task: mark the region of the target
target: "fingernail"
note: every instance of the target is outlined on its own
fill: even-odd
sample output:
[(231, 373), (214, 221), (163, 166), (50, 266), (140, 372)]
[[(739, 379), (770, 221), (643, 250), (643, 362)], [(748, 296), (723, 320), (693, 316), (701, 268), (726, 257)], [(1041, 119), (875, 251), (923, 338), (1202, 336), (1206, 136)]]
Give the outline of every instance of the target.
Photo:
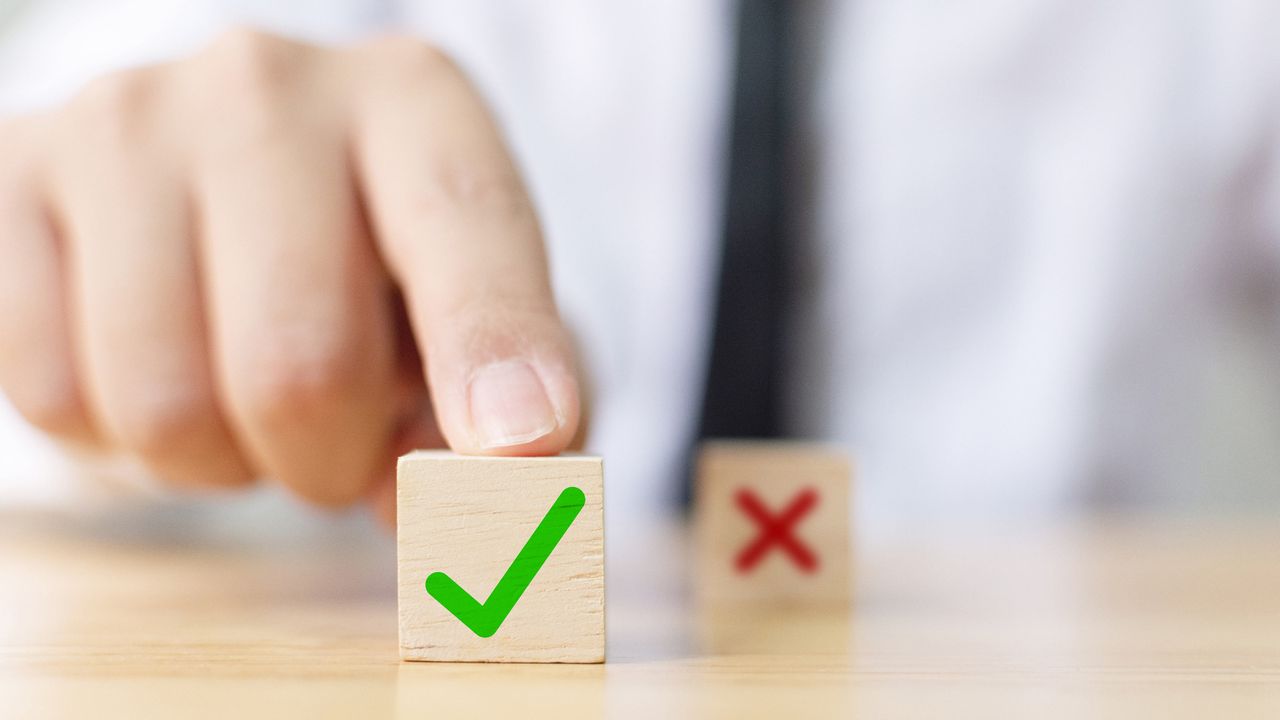
[(475, 371), (469, 384), (469, 401), (473, 426), (480, 446), (486, 448), (497, 448), (527, 443), (555, 430), (559, 422), (541, 380), (529, 364), (521, 360), (507, 360), (489, 364)]

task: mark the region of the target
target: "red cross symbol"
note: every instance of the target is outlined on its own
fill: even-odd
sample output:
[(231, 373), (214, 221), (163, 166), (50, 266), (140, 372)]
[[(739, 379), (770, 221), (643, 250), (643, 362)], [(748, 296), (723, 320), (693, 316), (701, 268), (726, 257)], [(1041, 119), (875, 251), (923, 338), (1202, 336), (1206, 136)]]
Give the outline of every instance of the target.
[(760, 534), (751, 543), (743, 548), (736, 558), (736, 566), (739, 573), (744, 574), (750, 572), (770, 549), (775, 546), (784, 551), (801, 570), (807, 573), (817, 571), (818, 559), (812, 550), (793, 535), (793, 529), (799, 521), (815, 507), (818, 501), (818, 493), (809, 487), (797, 495), (781, 513), (772, 516), (755, 493), (746, 489), (740, 489), (736, 496), (737, 505), (760, 526)]

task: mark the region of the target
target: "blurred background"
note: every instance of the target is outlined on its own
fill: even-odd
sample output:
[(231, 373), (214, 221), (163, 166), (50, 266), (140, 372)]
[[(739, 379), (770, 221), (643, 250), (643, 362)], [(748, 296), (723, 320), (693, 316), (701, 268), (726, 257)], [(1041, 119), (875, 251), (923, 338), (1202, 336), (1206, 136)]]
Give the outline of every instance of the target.
[[(836, 441), (852, 449), (858, 468), (852, 509), (860, 538), (943, 518), (1029, 517), (1112, 508), (1172, 513), (1280, 509), (1280, 5), (1271, 0), (835, 0), (790, 3), (783, 94), (782, 247), (789, 276), (779, 302), (777, 434)], [(231, 25), (244, 24), (320, 43), (346, 43), (389, 30), (413, 33), (449, 50), (485, 92), (508, 135), (542, 212), (560, 305), (581, 340), (594, 404), (588, 450), (605, 456), (611, 543), (677, 513), (690, 449), (698, 435), (717, 312), (741, 63), (737, 4), (723, 0), (275, 0), (113, 0), (0, 0), (0, 113), (21, 113), (57, 104), (105, 71), (189, 55)], [(358, 512), (339, 520), (293, 505), (280, 490), (266, 488), (238, 498), (174, 498), (138, 481), (129, 460), (72, 457), (28, 428), (6, 407), (0, 408), (0, 504), (49, 508), (156, 506), (184, 518), (223, 517), (280, 528), (373, 524)]]

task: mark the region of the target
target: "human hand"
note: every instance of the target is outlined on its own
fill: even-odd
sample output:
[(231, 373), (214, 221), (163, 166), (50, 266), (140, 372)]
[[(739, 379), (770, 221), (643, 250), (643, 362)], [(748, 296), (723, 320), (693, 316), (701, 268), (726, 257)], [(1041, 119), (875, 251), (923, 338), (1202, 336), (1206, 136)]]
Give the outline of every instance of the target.
[(383, 39), (352, 48), (326, 49), (239, 29), (188, 60), (117, 73), (98, 80), (62, 108), (5, 122), (0, 129), (0, 387), (29, 422), (55, 436), (133, 454), (159, 476), (181, 486), (242, 486), (259, 477), (275, 478), (307, 501), (339, 507), (371, 497), (393, 510), (393, 458), (410, 447), (445, 442), (456, 451), (485, 454), (551, 454), (566, 448), (579, 425), (579, 395), (570, 342), (556, 310), (536, 214), (491, 116), (463, 74), (441, 53), (413, 39)]

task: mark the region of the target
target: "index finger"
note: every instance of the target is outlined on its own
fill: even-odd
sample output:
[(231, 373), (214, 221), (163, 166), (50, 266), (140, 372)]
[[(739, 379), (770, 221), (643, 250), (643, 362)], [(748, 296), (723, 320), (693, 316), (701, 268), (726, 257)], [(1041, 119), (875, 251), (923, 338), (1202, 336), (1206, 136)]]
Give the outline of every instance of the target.
[(384, 260), (405, 296), (438, 421), (450, 447), (459, 452), (491, 454), (554, 454), (571, 442), (579, 421), (579, 395), (571, 344), (556, 309), (541, 232), (533, 206), (496, 126), (475, 90), (456, 66), (438, 52), (411, 40), (385, 41), (363, 51), (364, 76), (354, 123), (353, 149), (371, 219)]

